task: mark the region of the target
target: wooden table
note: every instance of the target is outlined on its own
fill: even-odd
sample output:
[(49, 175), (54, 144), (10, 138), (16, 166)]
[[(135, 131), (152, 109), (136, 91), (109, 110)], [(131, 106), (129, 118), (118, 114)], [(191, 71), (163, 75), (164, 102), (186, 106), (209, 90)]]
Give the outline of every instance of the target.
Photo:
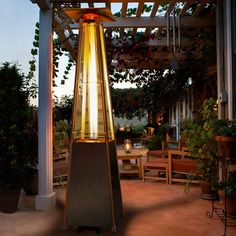
[[(125, 165), (120, 164), (119, 168), (120, 174), (130, 175), (139, 174), (137, 175), (141, 178), (143, 177), (142, 166), (142, 158), (146, 157), (146, 154), (148, 150), (144, 148), (133, 148), (131, 152), (132, 153), (125, 153), (123, 149), (118, 147), (117, 150), (117, 159), (122, 161), (126, 160), (130, 160), (130, 163), (129, 168), (125, 168)], [(134, 162), (131, 161), (133, 160)]]

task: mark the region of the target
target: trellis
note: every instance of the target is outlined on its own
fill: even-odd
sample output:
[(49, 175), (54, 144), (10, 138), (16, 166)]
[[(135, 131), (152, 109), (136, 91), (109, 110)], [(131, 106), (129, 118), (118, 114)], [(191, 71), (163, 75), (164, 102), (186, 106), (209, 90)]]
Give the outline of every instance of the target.
[[(78, 34), (78, 25), (71, 20), (62, 9), (74, 7), (88, 8), (99, 7), (108, 7), (116, 17), (116, 22), (102, 23), (106, 30), (107, 46), (110, 55), (112, 55), (110, 61), (114, 67), (118, 69), (135, 68), (148, 69), (169, 67), (173, 59), (177, 59), (178, 63), (184, 62), (189, 51), (196, 58), (201, 58), (203, 49), (207, 42), (205, 37), (205, 33), (211, 27), (215, 25), (215, 0), (181, 1), (174, 0), (170, 1), (158, 0), (154, 1), (134, 0), (117, 0), (105, 1), (99, 0), (95, 1), (83, 0), (51, 0), (53, 7), (53, 28), (63, 45), (69, 52), (72, 58), (76, 59), (76, 37), (71, 35)], [(41, 7), (45, 8), (43, 1), (36, 1)]]

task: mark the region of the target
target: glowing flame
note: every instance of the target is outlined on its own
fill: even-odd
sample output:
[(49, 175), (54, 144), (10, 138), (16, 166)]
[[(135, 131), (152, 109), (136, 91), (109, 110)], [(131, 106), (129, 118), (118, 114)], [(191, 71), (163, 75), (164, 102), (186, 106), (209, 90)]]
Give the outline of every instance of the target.
[[(83, 74), (83, 81), (87, 81), (85, 82), (89, 84), (84, 84), (83, 89), (83, 94), (84, 98), (83, 100), (82, 109), (83, 119), (81, 127), (81, 138), (84, 138), (86, 122), (89, 122), (89, 128), (90, 138), (97, 139), (98, 133), (98, 90), (97, 85), (98, 81), (97, 76), (97, 66), (96, 57), (97, 59), (96, 50), (96, 29), (93, 24), (86, 24), (84, 31), (84, 48), (83, 69), (84, 73)], [(86, 96), (88, 99), (88, 109), (89, 121), (85, 121), (86, 109)]]

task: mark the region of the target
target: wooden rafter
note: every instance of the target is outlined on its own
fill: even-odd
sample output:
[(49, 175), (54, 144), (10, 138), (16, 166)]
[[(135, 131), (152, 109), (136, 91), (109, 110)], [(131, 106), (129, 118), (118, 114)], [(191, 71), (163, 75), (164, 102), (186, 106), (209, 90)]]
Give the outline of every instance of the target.
[[(123, 2), (122, 4), (121, 17), (124, 17), (125, 19), (126, 16), (128, 4), (127, 2)], [(120, 38), (123, 38), (124, 34), (124, 28), (121, 28), (120, 31)]]
[(199, 16), (199, 15), (204, 8), (206, 3), (208, 2), (205, 0), (203, 0), (199, 5), (195, 11), (194, 10), (193, 17), (198, 16)]
[[(214, 20), (216, 0), (130, 0), (98, 0), (94, 1), (90, 0), (32, 0), (32, 2), (37, 3), (41, 9), (48, 7), (44, 4), (48, 2), (53, 3), (54, 14), (53, 27), (60, 40), (70, 53), (75, 59), (76, 51), (73, 40), (67, 39), (68, 33), (71, 34), (78, 29), (79, 25), (75, 23), (64, 14), (63, 8), (74, 7), (80, 7), (83, 2), (87, 4), (89, 8), (96, 7), (96, 3), (103, 3), (108, 9), (114, 9), (112, 3), (120, 3), (121, 9), (117, 9), (121, 14), (117, 17), (115, 22), (106, 22), (102, 23), (107, 30), (109, 39), (107, 42), (111, 45), (110, 50), (118, 49), (111, 53), (114, 58), (118, 58), (124, 60), (126, 65), (131, 68), (141, 61), (137, 57), (145, 58), (142, 64), (142, 68), (157, 68), (158, 66), (169, 65), (172, 57), (173, 59), (172, 50), (173, 45), (167, 46), (167, 37), (166, 33), (167, 25), (167, 16), (169, 16), (171, 28), (173, 24), (173, 18), (172, 13), (177, 3), (183, 3), (178, 5), (178, 10), (174, 14), (181, 17), (181, 50), (176, 52), (179, 61), (184, 60), (185, 56), (185, 49), (190, 50), (197, 57), (201, 56), (201, 51), (206, 41), (197, 38), (196, 34), (200, 28), (202, 29), (215, 24), (215, 18)], [(131, 30), (131, 34), (135, 37), (140, 28), (144, 28), (144, 39), (139, 44), (146, 48), (146, 54), (138, 53), (132, 56), (128, 56), (129, 48), (126, 47), (133, 41), (124, 37), (124, 33), (127, 29)], [(131, 17), (127, 16), (127, 8), (130, 3), (136, 3), (137, 7), (137, 13)], [(144, 9), (144, 4), (152, 4), (152, 8), (149, 16), (142, 14)], [(161, 4), (168, 4), (164, 15), (159, 12)], [(207, 13), (204, 17), (200, 16), (206, 6), (209, 7)], [(118, 38), (112, 38), (114, 29), (120, 33), (115, 33)], [(192, 13), (192, 4), (198, 4), (194, 12)], [(173, 34), (170, 29), (170, 42), (172, 42)], [(130, 54), (134, 50), (130, 44), (131, 49)], [(114, 52), (120, 52), (119, 57)], [(155, 28), (155, 35), (151, 34)], [(190, 17), (188, 13), (192, 14)], [(177, 36), (179, 36), (179, 30)]]
[[(128, 17), (121, 17), (117, 18), (115, 22), (104, 22), (103, 25), (106, 28), (133, 28), (138, 27), (136, 28), (156, 27), (165, 27), (166, 25), (166, 17), (157, 16), (152, 18), (148, 17), (142, 17), (138, 18)], [(198, 17), (185, 16), (181, 18), (181, 24), (182, 26), (191, 27), (200, 27), (200, 26), (204, 27), (209, 26), (215, 23), (215, 20), (210, 17), (204, 17), (206, 18)], [(71, 24), (70, 27), (73, 29), (77, 29), (79, 25), (75, 24)], [(170, 17), (170, 21), (172, 22), (173, 17)]]
[(191, 5), (192, 3), (192, 1), (187, 1), (189, 2), (185, 2), (183, 8), (180, 10), (179, 15), (180, 16), (184, 16), (187, 11)]
[[(138, 6), (136, 17), (140, 18), (144, 8), (144, 3), (142, 2), (143, 3), (139, 3)], [(134, 27), (132, 33), (132, 35), (135, 35), (137, 31), (137, 27)]]
[(153, 6), (152, 13), (151, 11), (150, 17), (155, 17), (157, 12), (160, 5), (160, 0), (159, 1), (155, 1), (154, 5)]
[(170, 15), (174, 8), (176, 3), (176, 1), (171, 1), (167, 10), (165, 16)]

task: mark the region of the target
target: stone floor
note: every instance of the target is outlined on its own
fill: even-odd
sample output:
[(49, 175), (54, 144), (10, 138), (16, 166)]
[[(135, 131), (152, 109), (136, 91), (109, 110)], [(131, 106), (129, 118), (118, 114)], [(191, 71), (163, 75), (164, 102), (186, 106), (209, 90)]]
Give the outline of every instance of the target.
[[(200, 191), (198, 186), (192, 186), (188, 195), (183, 194), (183, 185), (176, 184), (172, 185), (168, 185), (160, 182), (146, 182), (144, 183), (140, 180), (121, 180), (122, 195), (123, 201), (123, 210), (124, 216), (121, 223), (117, 228), (117, 232), (113, 233), (108, 230), (101, 230), (100, 235), (105, 236), (115, 235), (120, 236), (221, 236), (224, 232), (224, 226), (215, 213), (211, 219), (206, 216), (206, 211), (211, 210), (211, 202), (200, 198)], [(68, 230), (63, 230), (63, 220), (65, 196), (65, 188), (57, 187), (55, 190), (57, 197), (57, 206), (54, 210), (46, 211), (34, 211), (34, 197), (26, 196), (22, 193), (20, 199), (18, 212), (11, 214), (6, 214), (0, 213), (0, 236), (72, 236), (76, 235), (87, 236), (97, 235), (95, 231), (84, 230), (78, 233), (77, 230), (72, 228)], [(236, 226), (231, 226), (227, 228), (227, 236), (236, 236)]]

